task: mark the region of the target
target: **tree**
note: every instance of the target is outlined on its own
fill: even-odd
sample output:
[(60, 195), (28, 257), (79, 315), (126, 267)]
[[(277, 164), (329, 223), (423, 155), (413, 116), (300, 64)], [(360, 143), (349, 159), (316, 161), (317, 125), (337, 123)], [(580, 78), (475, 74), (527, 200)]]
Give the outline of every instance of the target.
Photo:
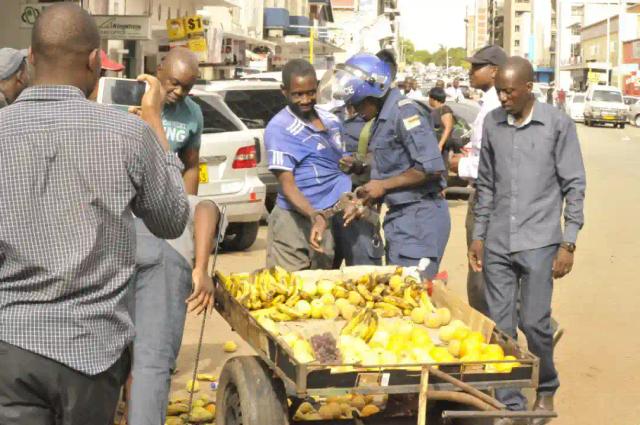
[(400, 43), (404, 56), (406, 62), (409, 63), (413, 63), (414, 61), (415, 46), (411, 40), (400, 37)]

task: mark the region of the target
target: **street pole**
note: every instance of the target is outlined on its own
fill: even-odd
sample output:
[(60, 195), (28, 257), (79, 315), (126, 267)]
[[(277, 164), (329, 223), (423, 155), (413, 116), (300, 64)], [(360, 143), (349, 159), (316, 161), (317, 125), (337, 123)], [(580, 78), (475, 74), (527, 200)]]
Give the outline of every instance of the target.
[(607, 72), (607, 84), (611, 84), (611, 72), (612, 66), (611, 66), (610, 43), (610, 18), (608, 15), (609, 12), (607, 11), (607, 27), (606, 34), (607, 32), (606, 43), (607, 43), (606, 50)]
[(477, 45), (478, 33), (478, 17), (479, 19), (478, 12), (478, 0), (475, 0), (474, 7), (474, 14), (475, 12), (474, 21), (474, 41), (473, 39), (474, 51), (478, 49)]
[(449, 67), (449, 63), (448, 46), (445, 46), (446, 58), (446, 68), (448, 72)]
[(554, 79), (556, 82), (556, 87), (561, 88), (560, 68), (561, 66), (561, 49), (562, 45), (561, 41), (563, 29), (562, 10), (563, 12), (563, 0), (557, 0), (556, 7), (556, 34), (555, 47), (556, 51), (554, 67)]
[(620, 0), (620, 7), (618, 21), (618, 31), (617, 54), (617, 85), (622, 91), (623, 85), (623, 29), (624, 27), (623, 22), (626, 15), (626, 0)]
[(310, 64), (314, 64), (314, 48), (315, 28), (315, 21), (313, 26), (310, 28), (309, 47), (309, 60)]

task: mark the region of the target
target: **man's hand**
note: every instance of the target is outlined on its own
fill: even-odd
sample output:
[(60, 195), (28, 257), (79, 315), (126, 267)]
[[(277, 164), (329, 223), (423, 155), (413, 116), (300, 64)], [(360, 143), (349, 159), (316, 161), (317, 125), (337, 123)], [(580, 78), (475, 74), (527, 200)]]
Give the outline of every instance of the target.
[(468, 254), (469, 265), (474, 272), (481, 272), (483, 268), (484, 241), (480, 240), (473, 240), (469, 247)]
[(205, 270), (194, 269), (192, 273), (193, 287), (193, 291), (190, 297), (186, 301), (188, 305), (188, 313), (194, 312), (198, 315), (205, 311), (210, 307), (213, 312), (214, 292), (214, 285), (211, 276), (209, 276)]
[(360, 219), (363, 215), (364, 211), (364, 207), (359, 203), (350, 203), (344, 210), (343, 215), (344, 227), (348, 226), (355, 220)]
[(349, 155), (350, 156), (343, 156), (339, 161), (339, 166), (340, 170), (347, 174), (351, 173), (353, 165), (355, 159), (354, 157)]
[(312, 226), (310, 236), (310, 244), (312, 249), (320, 253), (323, 253), (322, 242), (324, 233), (327, 228), (327, 219), (321, 214), (314, 214), (312, 217)]
[(566, 249), (560, 246), (557, 253), (553, 265), (553, 279), (559, 279), (571, 272), (574, 260), (574, 254), (570, 252)]
[(375, 200), (383, 197), (386, 193), (386, 189), (382, 180), (371, 180), (363, 186), (361, 186), (361, 190), (358, 191), (358, 195), (366, 205), (371, 204)]
[(141, 117), (146, 120), (146, 116), (155, 117), (160, 116), (163, 109), (166, 92), (163, 88), (161, 82), (155, 77), (147, 74), (143, 74), (138, 76), (137, 80), (146, 82), (148, 84), (148, 88), (142, 99), (141, 106)]

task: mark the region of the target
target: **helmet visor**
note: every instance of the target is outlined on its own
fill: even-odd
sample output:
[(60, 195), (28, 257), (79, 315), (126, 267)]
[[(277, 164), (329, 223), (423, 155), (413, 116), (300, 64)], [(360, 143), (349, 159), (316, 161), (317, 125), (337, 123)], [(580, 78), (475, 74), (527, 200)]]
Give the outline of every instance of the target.
[(344, 64), (337, 64), (329, 78), (320, 82), (320, 87), (319, 89), (322, 99), (327, 102), (334, 100), (342, 101), (348, 103), (356, 91), (359, 86), (366, 84), (373, 86), (377, 85), (384, 86), (385, 80), (385, 75), (370, 75), (358, 68)]

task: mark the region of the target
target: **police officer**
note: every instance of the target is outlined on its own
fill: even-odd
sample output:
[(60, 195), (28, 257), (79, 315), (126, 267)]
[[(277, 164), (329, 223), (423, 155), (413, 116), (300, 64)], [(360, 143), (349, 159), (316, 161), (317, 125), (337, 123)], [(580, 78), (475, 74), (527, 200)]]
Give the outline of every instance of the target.
[(368, 152), (372, 155), (371, 170), (371, 180), (363, 186), (362, 195), (366, 203), (383, 199), (389, 208), (384, 221), (387, 256), (387, 263), (408, 266), (417, 266), (423, 273), (423, 277), (432, 278), (437, 272), (450, 234), (450, 218), (447, 204), (441, 194), (445, 186), (444, 173), (445, 168), (435, 136), (428, 120), (412, 100), (405, 98), (397, 88), (391, 88), (391, 70), (389, 65), (375, 56), (367, 54), (356, 54), (335, 72), (340, 89), (338, 95), (366, 121), (373, 120)]

